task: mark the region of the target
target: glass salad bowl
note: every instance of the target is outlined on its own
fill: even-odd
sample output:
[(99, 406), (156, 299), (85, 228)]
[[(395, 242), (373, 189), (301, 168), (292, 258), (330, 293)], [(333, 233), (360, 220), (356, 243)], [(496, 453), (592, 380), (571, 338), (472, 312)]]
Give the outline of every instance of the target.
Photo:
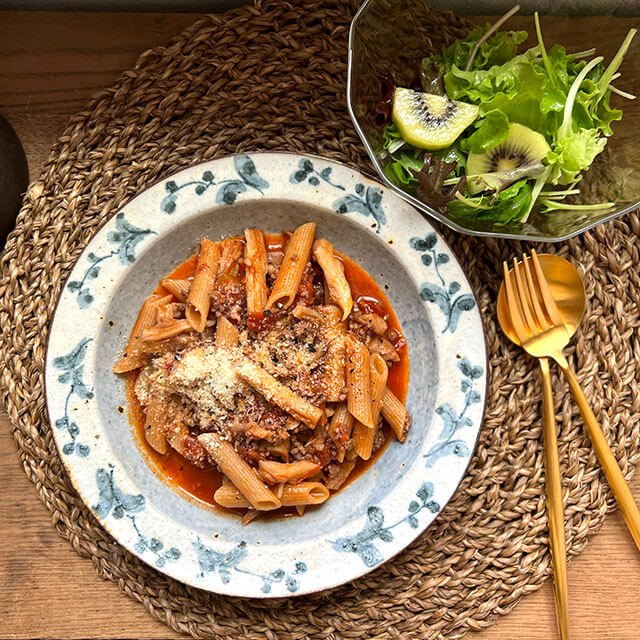
[[(575, 103), (588, 100), (584, 93), (598, 84), (595, 70), (589, 87), (578, 77), (580, 69), (589, 66), (583, 76), (598, 63), (592, 59), (602, 55), (601, 71), (609, 66), (627, 38), (628, 48), (614, 77), (615, 88), (609, 97), (611, 109), (622, 109), (623, 117), (610, 123), (610, 131), (595, 134), (604, 148), (585, 171), (566, 171), (571, 158), (560, 159), (565, 165), (553, 165), (552, 153), (539, 160), (538, 172), (528, 176), (529, 202), (535, 202), (524, 216), (502, 216), (497, 208), (507, 197), (505, 184), (470, 196), (469, 180), (460, 184), (458, 197), (450, 193), (458, 181), (450, 166), (442, 168), (444, 183), (432, 184), (440, 159), (424, 184), (410, 178), (406, 161), (404, 170), (397, 167), (404, 148), (418, 158), (417, 171), (423, 164), (422, 154), (411, 147), (402, 147), (404, 138), (390, 147), (393, 137), (384, 134), (390, 123), (383, 103), (385, 96), (391, 112), (390, 92), (395, 86), (425, 91), (425, 79), (419, 76), (421, 61), (431, 55), (439, 55), (456, 40), (466, 38), (474, 27), (495, 24), (512, 3), (464, 0), (365, 0), (353, 21), (350, 32), (347, 101), (352, 120), (383, 183), (424, 213), (459, 231), (475, 235), (553, 242), (564, 240), (640, 206), (640, 99), (633, 99), (640, 90), (640, 36), (629, 41), (629, 30), (640, 27), (640, 2), (634, 0), (621, 4), (613, 1), (557, 0), (553, 3), (520, 2), (520, 10), (500, 27), (500, 31), (527, 31), (518, 38), (518, 54), (538, 45), (533, 13), (540, 10), (541, 31), (546, 53), (551, 55), (551, 65), (556, 64), (551, 49), (556, 43), (586, 63), (574, 66), (574, 77), (565, 82), (564, 96), (539, 95), (539, 101), (556, 101), (558, 132), (566, 119), (563, 139), (558, 133), (558, 144), (581, 129), (572, 123), (580, 107), (568, 108), (571, 84), (575, 84)], [(480, 105), (480, 118), (465, 131), (479, 131), (483, 113)], [(510, 194), (522, 186), (512, 177)], [(553, 187), (544, 182), (551, 175), (556, 175)], [(538, 64), (544, 63), (542, 55), (533, 51)], [(449, 151), (432, 152), (439, 159)], [(463, 174), (465, 165), (460, 163), (457, 173)], [(550, 143), (554, 153), (563, 148)]]

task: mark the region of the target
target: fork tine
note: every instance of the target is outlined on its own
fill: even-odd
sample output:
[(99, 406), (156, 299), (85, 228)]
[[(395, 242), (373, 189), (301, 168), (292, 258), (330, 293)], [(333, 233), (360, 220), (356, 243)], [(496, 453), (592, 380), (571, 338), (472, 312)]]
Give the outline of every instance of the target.
[(552, 324), (557, 325), (563, 324), (563, 318), (553, 298), (547, 281), (538, 258), (536, 251), (532, 249), (532, 258), (538, 284), (542, 298), (542, 305)]
[(534, 318), (533, 317), (529, 291), (524, 282), (521, 271), (521, 267), (516, 258), (513, 258), (513, 273), (515, 277), (516, 287), (516, 293), (519, 299), (523, 314), (523, 318), (528, 328), (530, 334), (534, 334), (537, 330)]
[(525, 277), (526, 282), (529, 292), (535, 318), (539, 326), (544, 331), (552, 327), (545, 315), (543, 310), (540, 305), (537, 293), (537, 289), (534, 283), (529, 262), (533, 259), (528, 257), (524, 253), (522, 263), (524, 267)]
[(521, 311), (518, 307), (518, 302), (508, 265), (506, 261), (503, 262), (505, 293), (512, 324), (517, 337), (521, 344), (529, 338), (529, 334), (523, 322)]

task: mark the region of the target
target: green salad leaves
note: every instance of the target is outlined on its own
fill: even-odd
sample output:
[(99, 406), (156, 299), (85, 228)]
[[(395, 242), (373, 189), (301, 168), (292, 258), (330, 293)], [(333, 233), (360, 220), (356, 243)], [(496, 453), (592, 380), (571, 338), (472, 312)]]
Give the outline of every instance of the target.
[[(518, 46), (527, 39), (528, 35), (526, 31), (516, 31), (508, 32), (498, 32), (481, 44), (472, 62), (471, 70), (479, 70), (502, 65), (514, 58)], [(457, 40), (443, 51), (441, 59), (444, 66), (449, 69), (453, 66), (463, 70), (477, 41), (488, 31), (491, 25), (487, 24), (484, 28), (479, 26), (472, 30), (466, 38)]]
[(473, 198), (462, 197), (448, 203), (449, 210), (457, 218), (463, 220), (486, 220), (496, 224), (505, 225), (513, 221), (521, 219), (531, 207), (533, 195), (533, 189), (531, 183), (524, 178), (506, 188), (498, 194), (481, 196)]
[[(387, 124), (384, 133), (384, 148), (393, 156), (388, 172), (401, 185), (417, 186), (414, 174), (422, 169), (426, 153), (457, 165), (445, 183), (452, 184), (465, 173), (469, 154), (487, 154), (507, 141), (510, 123), (518, 123), (542, 135), (551, 149), (541, 161), (544, 169), (521, 180), (522, 172), (496, 169), (500, 179), (492, 180), (491, 175), (481, 183), (484, 191), (478, 195), (472, 190), (447, 203), (448, 211), (456, 218), (482, 220), (501, 225), (526, 220), (546, 184), (547, 193), (558, 185), (575, 185), (603, 150), (612, 131), (612, 123), (622, 118), (622, 111), (610, 105), (611, 94), (615, 93), (627, 99), (635, 98), (611, 85), (619, 75), (618, 70), (636, 32), (633, 28), (608, 66), (593, 50), (571, 54), (557, 43), (548, 48), (543, 39), (539, 18), (536, 13), (534, 20), (537, 45), (519, 53), (518, 49), (528, 37), (527, 31), (494, 31), (490, 24), (473, 29), (466, 38), (456, 40), (439, 55), (432, 55), (422, 61), (420, 75), (425, 91), (435, 93), (442, 90), (449, 99), (479, 105), (480, 116), (449, 149), (439, 152), (426, 152), (406, 144), (394, 124)], [(561, 208), (564, 195), (538, 202), (548, 210)], [(576, 193), (572, 188), (557, 193)], [(506, 175), (517, 181), (509, 184)], [(474, 185), (472, 175), (466, 184)]]

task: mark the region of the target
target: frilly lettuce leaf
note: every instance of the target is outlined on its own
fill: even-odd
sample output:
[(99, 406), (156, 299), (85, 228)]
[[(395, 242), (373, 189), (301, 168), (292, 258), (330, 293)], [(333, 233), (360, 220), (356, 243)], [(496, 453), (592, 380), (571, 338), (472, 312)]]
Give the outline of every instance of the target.
[(395, 124), (391, 123), (387, 123), (384, 128), (383, 133), (383, 140), (384, 138), (383, 147), (384, 149), (388, 149), (392, 144), (402, 138), (401, 134)]
[(424, 152), (418, 152), (413, 153), (402, 152), (390, 166), (393, 174), (400, 183), (407, 185), (417, 185), (418, 181), (413, 175), (410, 170), (420, 171), (424, 163)]
[(597, 85), (603, 71), (603, 66), (600, 62), (589, 74), (582, 83), (575, 100), (572, 115), (574, 125), (581, 128), (599, 128), (605, 136), (612, 136), (611, 122), (622, 119), (622, 110), (610, 107), (611, 90), (606, 90), (602, 95)]
[(453, 217), (462, 220), (480, 220), (490, 222), (496, 225), (503, 225), (520, 220), (528, 214), (532, 203), (532, 184), (526, 179), (522, 179), (497, 194), (480, 196), (473, 198), (456, 199), (446, 203)]
[(566, 95), (552, 84), (542, 65), (536, 61), (537, 50), (534, 48), (502, 65), (483, 70), (466, 72), (456, 67), (452, 67), (445, 76), (445, 89), (449, 97), (479, 105), (481, 117), (494, 110), (500, 110), (510, 122), (517, 122), (543, 134), (548, 140), (552, 140), (555, 131), (560, 123)]
[[(484, 42), (480, 46), (471, 66), (471, 70), (486, 69), (495, 65), (501, 65), (510, 60), (515, 56), (518, 45), (525, 41), (528, 35), (526, 31), (498, 31)], [(491, 26), (488, 22), (485, 27), (477, 27), (470, 32), (466, 38), (457, 40), (443, 51), (443, 61), (447, 68), (454, 66), (464, 69), (475, 44)]]
[(486, 113), (482, 119), (476, 121), (476, 129), (469, 137), (462, 140), (460, 144), (462, 150), (465, 151), (479, 154), (496, 147), (508, 137), (509, 120), (501, 110), (495, 109)]
[(601, 136), (597, 129), (581, 129), (558, 141), (546, 157), (546, 161), (551, 170), (550, 176), (548, 181), (552, 184), (569, 184), (576, 180), (582, 171), (588, 169), (596, 157), (606, 146), (607, 139)]
[[(418, 180), (414, 176), (411, 170), (416, 171), (420, 171), (424, 165), (425, 155), (426, 151), (418, 149), (414, 149), (410, 151), (403, 151), (394, 155), (394, 161), (386, 167), (385, 173), (390, 180), (396, 184), (400, 183), (409, 186), (418, 186)], [(455, 170), (452, 172), (451, 177), (458, 177), (464, 174), (466, 165), (466, 155), (462, 153), (456, 144), (444, 150), (431, 152), (430, 154), (446, 163), (455, 163)]]

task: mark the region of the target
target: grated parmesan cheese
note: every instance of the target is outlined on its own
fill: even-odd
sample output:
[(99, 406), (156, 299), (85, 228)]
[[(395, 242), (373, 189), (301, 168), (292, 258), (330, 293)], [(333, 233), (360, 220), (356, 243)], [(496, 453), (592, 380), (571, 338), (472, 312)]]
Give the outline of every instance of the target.
[(144, 368), (141, 369), (134, 386), (134, 393), (141, 405), (146, 406), (149, 400), (151, 383), (150, 374), (150, 369), (151, 365), (147, 364)]
[(169, 383), (176, 391), (185, 395), (213, 418), (221, 420), (228, 417), (237, 407), (237, 397), (242, 396), (246, 398), (252, 395), (250, 388), (238, 378), (235, 372), (234, 363), (237, 357), (237, 349), (223, 349), (210, 346), (199, 346), (184, 352), (169, 374)]

